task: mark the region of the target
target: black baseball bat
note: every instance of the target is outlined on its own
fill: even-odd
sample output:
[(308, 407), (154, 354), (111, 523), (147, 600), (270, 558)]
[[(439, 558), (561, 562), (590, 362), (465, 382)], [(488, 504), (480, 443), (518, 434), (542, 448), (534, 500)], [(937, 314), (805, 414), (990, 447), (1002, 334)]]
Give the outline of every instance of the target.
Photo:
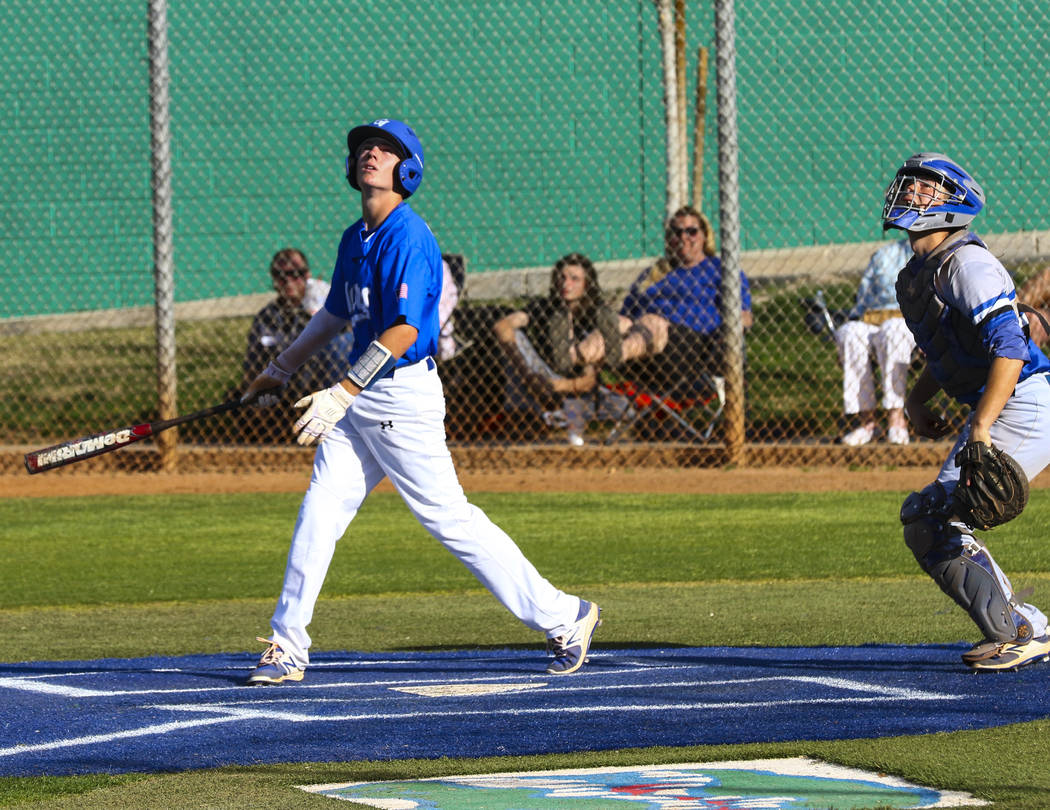
[(169, 419), (133, 425), (120, 429), (94, 434), (30, 452), (23, 457), (28, 474), (34, 474), (70, 464), (116, 450), (181, 424), (195, 421), (238, 408), (247, 403), (234, 399), (188, 414)]

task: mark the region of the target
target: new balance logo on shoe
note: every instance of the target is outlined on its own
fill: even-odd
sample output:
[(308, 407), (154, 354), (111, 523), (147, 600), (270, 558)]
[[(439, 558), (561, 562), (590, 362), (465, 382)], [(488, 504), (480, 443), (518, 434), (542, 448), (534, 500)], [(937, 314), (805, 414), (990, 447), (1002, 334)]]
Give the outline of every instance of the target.
[(601, 609), (595, 604), (581, 599), (579, 615), (570, 632), (564, 635), (548, 638), (548, 652), (555, 657), (546, 669), (547, 673), (557, 675), (570, 674), (577, 671), (585, 663), (594, 632), (601, 623)]
[(269, 645), (261, 657), (259, 664), (253, 671), (247, 680), (247, 685), (275, 685), (287, 681), (297, 682), (303, 680), (305, 673), (305, 669), (296, 665), (290, 656), (280, 648), (278, 644), (267, 639), (259, 637), (258, 641)]

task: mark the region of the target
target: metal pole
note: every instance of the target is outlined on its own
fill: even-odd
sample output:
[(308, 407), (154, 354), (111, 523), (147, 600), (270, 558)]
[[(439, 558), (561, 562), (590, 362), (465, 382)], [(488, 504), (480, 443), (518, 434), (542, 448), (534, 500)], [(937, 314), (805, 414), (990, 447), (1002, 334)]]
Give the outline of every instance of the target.
[[(150, 81), (151, 178), (153, 209), (153, 239), (158, 407), (159, 419), (170, 419), (177, 415), (174, 295), (173, 223), (168, 43), (167, 0), (148, 0), (148, 42)], [(161, 468), (168, 471), (175, 469), (177, 440), (176, 429), (158, 435), (156, 439), (161, 458)]]
[(674, 14), (675, 30), (676, 104), (678, 119), (678, 197), (682, 206), (689, 202), (688, 143), (686, 30), (686, 0), (675, 0)]
[(704, 159), (706, 103), (708, 72), (708, 48), (701, 46), (698, 50), (698, 67), (695, 106), (693, 179), (692, 196), (693, 206), (698, 210), (703, 211), (703, 175)]
[(663, 74), (666, 132), (666, 200), (665, 223), (684, 202), (680, 195), (681, 180), (680, 176), (685, 167), (679, 166), (681, 117), (678, 104), (677, 62), (675, 44), (675, 26), (673, 8), (671, 0), (656, 0), (663, 61)]
[(719, 186), (722, 275), (722, 303), (726, 350), (726, 381), (725, 438), (730, 464), (745, 463), (744, 441), (745, 435), (744, 341), (741, 314), (740, 255), (739, 164), (735, 54), (735, 17), (734, 0), (716, 0), (715, 7)]

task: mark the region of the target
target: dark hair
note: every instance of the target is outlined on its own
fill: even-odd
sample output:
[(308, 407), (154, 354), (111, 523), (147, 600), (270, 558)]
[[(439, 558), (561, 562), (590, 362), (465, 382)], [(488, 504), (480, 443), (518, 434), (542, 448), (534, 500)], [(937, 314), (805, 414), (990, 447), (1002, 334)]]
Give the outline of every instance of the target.
[(576, 265), (584, 268), (585, 278), (585, 290), (581, 304), (584, 313), (593, 314), (602, 302), (602, 293), (594, 264), (587, 256), (581, 253), (574, 252), (564, 256), (555, 263), (551, 274), (549, 292), (549, 299), (554, 306), (562, 306), (561, 292), (564, 268), (569, 265)]
[(306, 255), (299, 249), (290, 247), (279, 250), (273, 257), (270, 264), (270, 273), (280, 272), (301, 266), (304, 269), (309, 270), (310, 268)]

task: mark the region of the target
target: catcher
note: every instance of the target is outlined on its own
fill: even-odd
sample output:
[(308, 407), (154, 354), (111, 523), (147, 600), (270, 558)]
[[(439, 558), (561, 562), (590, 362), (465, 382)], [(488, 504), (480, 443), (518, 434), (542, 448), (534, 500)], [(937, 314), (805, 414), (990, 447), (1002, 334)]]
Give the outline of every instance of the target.
[(939, 390), (971, 408), (970, 416), (934, 483), (908, 496), (900, 510), (905, 541), (924, 571), (968, 614), (984, 637), (961, 657), (968, 666), (979, 671), (1014, 670), (1027, 664), (1050, 659), (1047, 616), (1016, 593), (985, 545), (973, 534), (1016, 518), (1027, 502), (1029, 480), (1050, 464), (1050, 382), (1050, 361), (1028, 336), (1028, 319), (1018, 306), (1011, 276), (968, 226), (984, 206), (985, 192), (969, 174), (943, 154), (919, 153), (905, 160), (886, 192), (882, 225), (906, 231), (915, 255), (897, 276), (897, 297), (904, 318), (927, 362), (905, 401), (905, 411), (917, 434), (930, 438), (945, 437), (950, 427), (927, 404)]

